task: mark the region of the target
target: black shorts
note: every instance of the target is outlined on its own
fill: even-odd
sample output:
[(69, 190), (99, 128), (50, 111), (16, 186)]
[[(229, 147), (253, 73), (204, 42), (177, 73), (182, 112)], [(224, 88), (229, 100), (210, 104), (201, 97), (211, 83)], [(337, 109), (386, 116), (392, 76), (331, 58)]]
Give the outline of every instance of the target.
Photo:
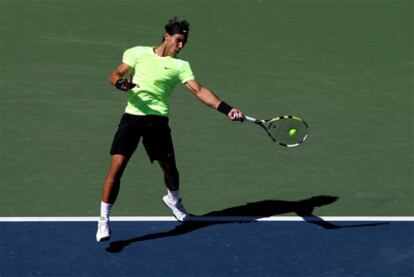
[(121, 119), (116, 133), (114, 137), (110, 153), (111, 155), (120, 154), (129, 158), (130, 158), (136, 149), (142, 136), (143, 139), (143, 145), (152, 163), (155, 160), (163, 160), (174, 155), (174, 150), (171, 135), (171, 131), (168, 124), (168, 117), (152, 115), (144, 116), (139, 116), (128, 114), (124, 114)]

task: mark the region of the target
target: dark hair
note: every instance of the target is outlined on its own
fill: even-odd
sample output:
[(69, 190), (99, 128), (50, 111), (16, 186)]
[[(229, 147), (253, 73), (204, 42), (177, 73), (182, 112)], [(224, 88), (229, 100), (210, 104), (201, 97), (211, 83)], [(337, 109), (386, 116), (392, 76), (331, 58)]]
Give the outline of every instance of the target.
[[(169, 35), (180, 34), (185, 35), (185, 40), (187, 40), (190, 28), (189, 30), (189, 27), (190, 25), (188, 21), (184, 20), (180, 21), (178, 21), (177, 17), (173, 17), (173, 18), (169, 20), (169, 21), (165, 26), (165, 30)], [(164, 37), (163, 40), (164, 42)]]

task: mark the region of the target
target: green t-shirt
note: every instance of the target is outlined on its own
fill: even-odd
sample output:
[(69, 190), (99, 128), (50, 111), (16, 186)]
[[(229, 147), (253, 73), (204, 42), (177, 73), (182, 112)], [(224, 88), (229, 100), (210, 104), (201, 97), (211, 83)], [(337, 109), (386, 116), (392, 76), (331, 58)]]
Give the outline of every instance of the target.
[(130, 66), (133, 70), (133, 77), (132, 81), (139, 86), (128, 91), (128, 102), (125, 111), (126, 113), (136, 115), (155, 115), (168, 116), (169, 110), (169, 96), (178, 82), (184, 83), (194, 79), (194, 75), (188, 62), (174, 57), (161, 57), (155, 54), (152, 47), (146, 47), (138, 46), (126, 50), (123, 55), (122, 62)]

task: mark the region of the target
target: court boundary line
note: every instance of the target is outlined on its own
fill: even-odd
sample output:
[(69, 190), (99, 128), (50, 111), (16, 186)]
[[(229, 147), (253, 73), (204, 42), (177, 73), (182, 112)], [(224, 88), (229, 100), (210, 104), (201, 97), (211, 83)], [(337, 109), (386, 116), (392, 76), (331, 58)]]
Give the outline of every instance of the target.
[[(414, 216), (320, 216), (322, 217), (314, 216), (305, 217), (293, 216), (274, 216), (270, 217), (224, 216), (192, 216), (189, 221), (198, 222), (225, 222), (244, 221), (248, 222), (252, 221), (269, 222), (290, 222), (313, 221), (366, 221), (364, 222), (378, 221), (397, 222), (406, 221), (410, 222), (414, 221)], [(95, 222), (98, 220), (98, 216), (92, 217), (88, 216), (82, 217), (67, 217), (0, 217), (0, 222)], [(111, 221), (115, 222), (119, 221), (132, 222), (143, 222), (148, 221), (173, 222), (178, 221), (172, 216), (111, 216)]]

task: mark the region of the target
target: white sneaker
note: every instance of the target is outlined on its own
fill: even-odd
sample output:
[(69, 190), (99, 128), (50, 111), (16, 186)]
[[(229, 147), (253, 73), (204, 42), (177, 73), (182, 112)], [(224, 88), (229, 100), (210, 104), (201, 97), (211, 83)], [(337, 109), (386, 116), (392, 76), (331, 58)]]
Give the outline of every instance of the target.
[(177, 220), (182, 222), (185, 221), (189, 219), (189, 216), (182, 204), (180, 199), (178, 202), (174, 203), (169, 199), (168, 195), (165, 195), (162, 199), (165, 205), (172, 210), (173, 214)]
[(111, 235), (110, 222), (108, 219), (100, 218), (99, 219), (97, 229), (96, 238), (97, 242), (106, 241), (110, 239)]

